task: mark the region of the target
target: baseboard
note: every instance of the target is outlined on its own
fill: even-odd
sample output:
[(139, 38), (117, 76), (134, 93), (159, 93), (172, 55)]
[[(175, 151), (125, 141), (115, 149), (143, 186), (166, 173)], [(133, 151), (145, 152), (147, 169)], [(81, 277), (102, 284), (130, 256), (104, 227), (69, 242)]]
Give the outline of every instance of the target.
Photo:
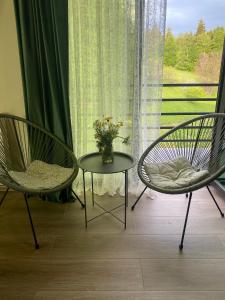
[[(223, 196), (225, 192), (225, 186), (218, 181), (220, 180), (215, 180), (213, 183), (222, 193)], [(225, 200), (225, 198), (223, 197), (222, 198), (224, 202)]]
[(218, 180), (216, 180), (213, 182), (221, 191), (225, 192), (225, 186), (221, 184)]

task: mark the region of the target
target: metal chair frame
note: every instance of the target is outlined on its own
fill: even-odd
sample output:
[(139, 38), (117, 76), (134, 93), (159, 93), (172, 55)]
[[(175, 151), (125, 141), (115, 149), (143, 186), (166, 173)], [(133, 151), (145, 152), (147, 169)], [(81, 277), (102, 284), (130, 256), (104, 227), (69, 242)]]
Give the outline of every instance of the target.
[[(0, 206), (1, 206), (10, 189), (23, 193), (27, 211), (32, 231), (35, 248), (38, 249), (39, 247), (31, 215), (28, 198), (29, 194), (40, 196), (60, 191), (71, 186), (78, 173), (79, 169), (76, 158), (71, 149), (67, 146), (57, 137), (45, 129), (34, 123), (20, 117), (6, 114), (0, 114), (0, 182), (7, 188), (0, 201)], [(25, 170), (34, 159), (39, 159), (51, 163), (53, 150), (56, 153), (60, 152), (62, 154), (60, 158), (58, 158), (59, 165), (65, 167), (69, 167), (73, 169), (71, 176), (64, 182), (56, 187), (43, 190), (44, 189), (37, 189), (27, 188), (14, 181), (12, 177), (9, 174), (9, 170), (21, 168)], [(17, 160), (17, 165), (6, 156), (9, 155), (12, 140), (17, 150), (13, 149), (12, 154), (13, 158)], [(77, 201), (78, 199), (83, 209), (84, 205), (83, 203), (71, 187), (71, 191)], [(18, 161), (20, 161), (20, 167), (18, 167)], [(57, 159), (53, 162), (57, 164)]]
[[(225, 171), (225, 114), (219, 113), (215, 113), (198, 117), (185, 122), (173, 128), (160, 137), (147, 148), (139, 160), (137, 169), (139, 177), (145, 185), (145, 187), (131, 208), (133, 210), (144, 194), (147, 188), (166, 194), (186, 194), (186, 198), (188, 198), (188, 203), (182, 235), (179, 249), (182, 251), (189, 212), (192, 199), (192, 195), (194, 191), (206, 186), (222, 218), (225, 216), (218, 204), (209, 187), (209, 185)], [(182, 187), (174, 189), (163, 188), (152, 183), (145, 170), (144, 166), (148, 163), (159, 163), (171, 160), (179, 156), (182, 156), (187, 158), (193, 167), (197, 170), (208, 170), (210, 175), (198, 182), (186, 187)]]

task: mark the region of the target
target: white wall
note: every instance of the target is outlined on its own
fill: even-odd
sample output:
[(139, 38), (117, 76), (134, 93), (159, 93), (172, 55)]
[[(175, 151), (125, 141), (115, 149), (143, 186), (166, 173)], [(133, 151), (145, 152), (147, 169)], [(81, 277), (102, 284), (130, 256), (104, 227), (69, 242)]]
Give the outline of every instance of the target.
[(25, 116), (24, 108), (24, 104), (23, 95), (21, 74), (20, 69), (19, 54), (18, 49), (16, 28), (15, 17), (14, 13), (13, 0), (0, 0), (0, 113), (8, 113), (21, 116)]

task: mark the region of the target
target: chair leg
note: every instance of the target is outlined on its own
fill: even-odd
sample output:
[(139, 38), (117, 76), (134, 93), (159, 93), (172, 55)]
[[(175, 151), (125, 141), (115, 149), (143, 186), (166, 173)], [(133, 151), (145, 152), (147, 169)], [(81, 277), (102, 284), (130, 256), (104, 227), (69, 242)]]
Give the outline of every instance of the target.
[(85, 207), (84, 203), (80, 200), (79, 196), (75, 193), (73, 189), (72, 188), (72, 192), (77, 200), (78, 200), (81, 205), (82, 209), (83, 208)]
[(179, 244), (179, 249), (182, 250), (183, 248), (183, 244), (185, 233), (187, 223), (189, 212), (191, 202), (192, 196), (192, 192), (190, 192), (189, 197), (188, 205), (185, 219), (185, 223), (184, 224), (182, 236), (180, 246)]
[(135, 207), (138, 202), (146, 190), (147, 188), (147, 186), (146, 186), (139, 196), (136, 201), (131, 208), (133, 211)]
[(24, 197), (26, 204), (27, 211), (29, 216), (29, 220), (31, 225), (32, 232), (35, 244), (35, 248), (38, 249), (39, 249), (39, 244), (38, 244), (34, 228), (31, 216), (29, 207), (27, 199), (27, 195), (25, 194), (24, 193)]
[(216, 201), (215, 198), (212, 193), (210, 189), (209, 190), (209, 186), (206, 186), (212, 198), (218, 209), (220, 213), (222, 218), (224, 218), (224, 214)]
[(1, 206), (9, 190), (9, 188), (7, 188), (7, 189), (2, 197), (0, 201), (0, 206)]

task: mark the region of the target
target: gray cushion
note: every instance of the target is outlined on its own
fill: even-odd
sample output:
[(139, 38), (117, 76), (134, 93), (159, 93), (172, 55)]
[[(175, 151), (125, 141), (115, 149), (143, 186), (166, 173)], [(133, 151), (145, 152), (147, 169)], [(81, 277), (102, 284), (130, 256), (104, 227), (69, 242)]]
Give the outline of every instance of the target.
[(209, 172), (205, 170), (196, 171), (191, 165), (189, 161), (184, 157), (177, 157), (177, 158), (168, 162), (162, 163), (157, 163), (155, 164), (151, 163), (144, 166), (146, 173), (152, 183), (160, 188), (164, 189), (174, 189), (186, 187), (190, 186), (200, 181), (208, 176)]
[(9, 174), (12, 179), (20, 185), (26, 188), (31, 189), (51, 189), (56, 187), (60, 185), (66, 181), (73, 173), (73, 169), (69, 168), (65, 168), (55, 164), (49, 164), (38, 160), (34, 160), (29, 166), (25, 172), (9, 171)]

